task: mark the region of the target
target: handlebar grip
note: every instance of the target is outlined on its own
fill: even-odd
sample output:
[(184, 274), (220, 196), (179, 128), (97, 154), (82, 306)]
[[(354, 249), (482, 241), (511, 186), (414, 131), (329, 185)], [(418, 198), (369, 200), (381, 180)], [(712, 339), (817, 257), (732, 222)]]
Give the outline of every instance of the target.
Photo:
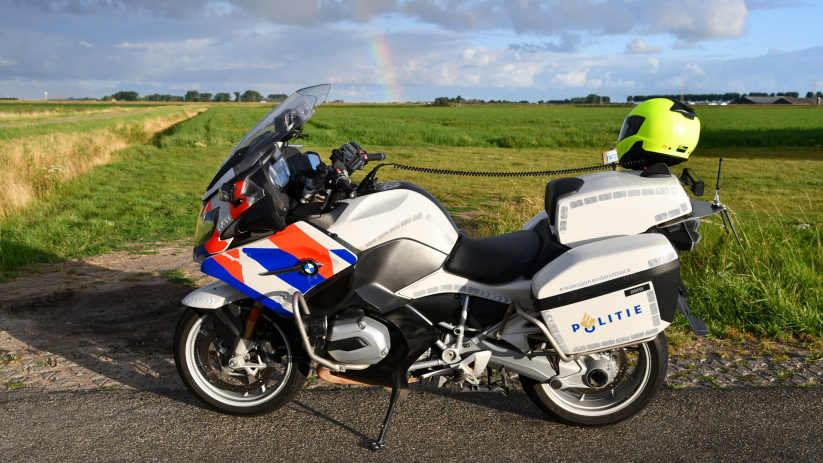
[(370, 153), (367, 155), (367, 159), (369, 162), (374, 161), (379, 161), (377, 162), (383, 161), (386, 159), (386, 155), (384, 153), (380, 152), (378, 153)]
[(348, 177), (341, 176), (337, 179), (336, 183), (339, 188), (344, 191), (348, 197), (354, 199), (357, 195), (356, 191), (351, 187), (350, 180)]

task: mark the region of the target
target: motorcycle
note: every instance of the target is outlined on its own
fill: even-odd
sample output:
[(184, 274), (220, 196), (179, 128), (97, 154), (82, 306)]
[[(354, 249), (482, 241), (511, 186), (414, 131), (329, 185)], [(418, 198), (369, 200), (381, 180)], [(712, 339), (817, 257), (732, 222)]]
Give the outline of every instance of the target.
[(702, 195), (703, 181), (689, 168), (679, 180), (664, 163), (648, 166), (645, 170), (600, 172), (553, 180), (546, 186), (545, 209), (514, 233), (478, 239), (461, 234), (443, 206), (425, 188), (406, 182), (377, 182), (378, 165), (357, 185), (349, 177), (368, 164), (385, 160), (384, 153), (369, 154), (353, 141), (333, 150), (328, 166), (319, 155), (294, 142), (306, 138), (306, 124), (328, 95), (329, 84), (298, 90), (259, 121), (230, 153), (206, 189), (197, 225), (193, 255), (204, 273), (220, 280), (190, 293), (174, 336), (175, 366), (188, 389), (201, 401), (219, 411), (237, 415), (251, 415), (272, 411), (292, 400), (304, 386), (313, 364), (319, 377), (332, 383), (384, 386), (392, 390), (388, 412), (373, 450), (381, 450), (398, 399), (412, 382), (425, 381), (455, 392), (512, 391), (510, 374), (516, 373), (528, 397), (544, 412), (563, 423), (588, 426), (610, 425), (635, 415), (648, 405), (667, 375), (668, 351), (664, 331), (679, 310), (698, 335), (706, 335), (706, 325), (690, 314), (687, 291), (680, 279), (680, 253), (694, 250), (700, 240), (700, 217), (725, 212), (725, 205), (689, 199), (683, 184)]

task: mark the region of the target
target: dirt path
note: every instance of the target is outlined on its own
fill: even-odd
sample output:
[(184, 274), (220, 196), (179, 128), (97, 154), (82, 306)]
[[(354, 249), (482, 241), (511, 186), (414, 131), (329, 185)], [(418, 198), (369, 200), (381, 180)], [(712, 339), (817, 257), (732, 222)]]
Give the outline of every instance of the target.
[(36, 125), (41, 124), (62, 122), (75, 121), (99, 119), (144, 113), (152, 111), (158, 108), (151, 108), (153, 109), (138, 111), (130, 111), (112, 114), (106, 114), (91, 116), (84, 116), (36, 121), (0, 124), (0, 128), (4, 128), (28, 125)]
[[(205, 285), (214, 280), (200, 273), (198, 265), (191, 261), (191, 245), (184, 242), (136, 252), (123, 251), (95, 257), (45, 266), (42, 274), (18, 279), (0, 286), (0, 391), (44, 392), (107, 389), (154, 390), (158, 388), (182, 389), (171, 355), (172, 334), (183, 309), (180, 302), (193, 288), (190, 284)], [(669, 365), (668, 385), (675, 389), (747, 388), (773, 386), (818, 386), (823, 384), (823, 365), (818, 365), (817, 357), (807, 357), (808, 351), (796, 347), (780, 345), (733, 346), (715, 341), (702, 341), (673, 355)], [(312, 381), (310, 388), (330, 386), (322, 381)]]

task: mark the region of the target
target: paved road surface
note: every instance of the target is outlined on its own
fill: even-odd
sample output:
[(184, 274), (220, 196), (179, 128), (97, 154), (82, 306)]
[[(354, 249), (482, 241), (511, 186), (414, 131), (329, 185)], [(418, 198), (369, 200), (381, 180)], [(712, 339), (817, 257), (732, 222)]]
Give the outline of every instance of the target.
[(607, 429), (575, 428), (553, 423), (536, 410), (522, 392), (507, 398), (498, 394), (454, 394), (414, 390), (406, 403), (400, 405), (389, 433), (389, 446), (379, 454), (364, 449), (367, 439), (376, 436), (390, 394), (382, 390), (305, 390), (295, 402), (272, 414), (253, 418), (239, 418), (218, 414), (202, 408), (186, 391), (174, 390), (147, 392), (122, 391), (42, 393), (0, 392), (0, 454), (3, 461), (199, 460), (204, 461), (344, 461), (381, 460), (404, 461), (689, 461), (823, 461), (823, 389), (780, 389), (733, 391), (663, 391), (641, 416)]

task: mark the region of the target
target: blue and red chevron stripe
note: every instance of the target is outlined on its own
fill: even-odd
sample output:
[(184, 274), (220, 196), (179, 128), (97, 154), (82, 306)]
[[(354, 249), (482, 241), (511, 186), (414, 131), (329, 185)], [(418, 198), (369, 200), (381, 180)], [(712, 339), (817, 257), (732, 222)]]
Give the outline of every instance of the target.
[[(300, 291), (304, 293), (356, 262), (356, 256), (331, 238), (307, 224), (296, 223), (270, 237), (207, 258), (201, 265), (201, 271), (225, 282), (279, 314), (289, 318), (293, 316), (291, 301), (275, 297), (273, 293)], [(316, 275), (306, 275), (301, 272), (296, 272), (264, 276), (260, 274), (301, 265), (304, 260), (311, 260), (321, 265)]]

